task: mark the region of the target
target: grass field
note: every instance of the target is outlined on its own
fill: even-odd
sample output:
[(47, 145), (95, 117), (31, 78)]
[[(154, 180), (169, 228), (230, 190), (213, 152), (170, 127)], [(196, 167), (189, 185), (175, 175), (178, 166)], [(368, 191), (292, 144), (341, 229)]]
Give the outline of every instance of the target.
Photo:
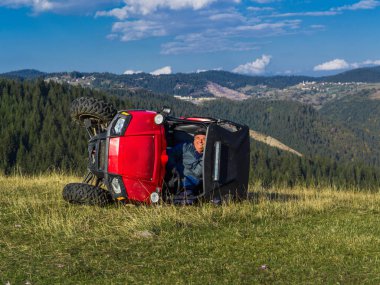
[(155, 207), (111, 206), (105, 208), (69, 205), (61, 199), (62, 187), (69, 182), (79, 181), (79, 178), (54, 175), (31, 178), (23, 177), (0, 177), (0, 284), (19, 284), (380, 284), (380, 193), (345, 191), (334, 191), (330, 189), (276, 189), (260, 191), (252, 187), (250, 201), (218, 207), (207, 205), (187, 207), (159, 206)]

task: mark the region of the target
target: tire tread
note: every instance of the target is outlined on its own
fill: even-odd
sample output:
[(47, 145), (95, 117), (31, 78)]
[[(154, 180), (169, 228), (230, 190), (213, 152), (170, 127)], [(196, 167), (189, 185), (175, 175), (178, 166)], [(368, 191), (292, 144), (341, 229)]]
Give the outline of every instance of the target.
[(93, 205), (104, 206), (112, 202), (112, 196), (108, 191), (98, 187), (84, 183), (70, 183), (65, 186), (63, 190), (63, 199), (68, 202), (74, 204), (89, 205)]
[(72, 102), (70, 111), (71, 117), (73, 120), (81, 124), (84, 122), (80, 119), (84, 115), (92, 116), (98, 119), (103, 123), (107, 123), (112, 120), (112, 118), (116, 115), (117, 111), (112, 104), (106, 102), (100, 99), (89, 97), (80, 97)]

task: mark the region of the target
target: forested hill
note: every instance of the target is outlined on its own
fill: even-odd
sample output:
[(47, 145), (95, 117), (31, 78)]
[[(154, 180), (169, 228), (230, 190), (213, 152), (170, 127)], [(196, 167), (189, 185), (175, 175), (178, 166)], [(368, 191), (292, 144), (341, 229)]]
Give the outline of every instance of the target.
[(250, 126), (251, 129), (270, 135), (278, 139), (287, 145), (311, 157), (319, 156), (324, 157), (328, 157), (337, 161), (364, 161), (373, 165), (380, 165), (380, 145), (378, 140), (368, 137), (358, 135), (358, 133), (342, 124), (328, 120), (311, 107), (292, 102), (251, 100), (248, 100), (243, 103), (239, 102), (232, 104), (226, 100), (214, 105), (207, 104), (214, 114), (222, 114), (229, 119), (240, 121)]
[(136, 96), (132, 93), (125, 94), (123, 90), (111, 90), (110, 92), (119, 96), (127, 96), (132, 103), (139, 108), (160, 109), (162, 105), (172, 106), (177, 115), (190, 115), (195, 114), (233, 120), (247, 125), (252, 129), (273, 137), (292, 148), (310, 157), (325, 157), (336, 161), (349, 162), (361, 161), (373, 165), (380, 166), (380, 143), (377, 137), (366, 135), (361, 128), (350, 128), (342, 122), (335, 122), (327, 117), (321, 116), (319, 112), (311, 107), (294, 102), (284, 101), (273, 101), (250, 99), (243, 102), (235, 102), (228, 100), (220, 100), (197, 106), (187, 102), (181, 102), (171, 97), (160, 95), (153, 96), (146, 94)]
[(373, 137), (375, 140), (380, 141), (380, 92), (370, 93), (362, 92), (355, 96), (345, 97), (327, 103), (320, 111), (321, 115), (327, 117), (336, 122), (350, 126), (350, 128), (359, 129), (369, 137)]
[(23, 69), (25, 70), (13, 71), (1, 74), (0, 73), (0, 77), (11, 79), (36, 79), (40, 77), (43, 77), (48, 74), (47, 73), (32, 69)]
[(196, 73), (181, 73), (162, 75), (153, 75), (146, 73), (142, 73), (126, 75), (120, 75), (109, 73), (92, 73), (74, 72), (46, 73), (35, 70), (22, 70), (0, 74), (0, 77), (8, 78), (33, 79), (41, 77), (51, 79), (61, 83), (69, 82), (80, 85), (103, 89), (114, 88), (143, 88), (160, 94), (203, 96), (208, 95), (206, 88), (208, 83), (211, 82), (235, 90), (239, 90), (244, 87), (257, 86), (263, 85), (272, 88), (284, 88), (308, 81), (321, 82), (365, 82), (369, 83), (380, 82), (380, 66), (375, 67), (371, 67), (355, 69), (331, 76), (319, 77), (295, 76), (250, 76), (233, 73), (225, 71), (208, 71)]
[[(71, 122), (69, 112), (71, 101), (81, 96), (95, 96), (101, 98), (107, 98), (104, 94), (87, 89), (79, 88), (74, 88), (53, 83), (48, 84), (41, 80), (31, 82), (27, 81), (22, 82), (9, 80), (0, 80), (0, 134), (0, 173), (10, 173), (18, 169), (25, 173), (37, 173), (55, 169), (72, 170), (84, 169), (86, 164), (85, 155), (87, 144), (87, 139), (85, 133)], [(127, 101), (107, 97), (108, 100), (119, 106), (130, 106)]]
[[(281, 102), (265, 102), (258, 100), (247, 100), (244, 104), (227, 101), (207, 104), (201, 107), (168, 96), (158, 95), (142, 90), (127, 91), (116, 89), (107, 94), (89, 89), (40, 80), (30, 81), (0, 80), (0, 131), (0, 173), (10, 174), (18, 170), (25, 174), (39, 173), (54, 170), (75, 171), (79, 174), (84, 173), (87, 160), (87, 138), (84, 130), (70, 122), (69, 109), (72, 99), (84, 96), (96, 96), (112, 103), (119, 109), (139, 108), (159, 110), (163, 105), (170, 105), (176, 115), (203, 115), (229, 119), (248, 124), (252, 128), (272, 136), (305, 154), (303, 158), (274, 149), (260, 143), (252, 142), (251, 159), (251, 181), (265, 186), (284, 184), (292, 186), (297, 184), (312, 185), (324, 184), (345, 187), (350, 186), (354, 187), (375, 188), (380, 186), (378, 160), (371, 161), (370, 157), (379, 158), (378, 146), (362, 137), (358, 137), (348, 129), (338, 124), (334, 124), (321, 118), (315, 110), (309, 107), (289, 102), (283, 106)], [(359, 145), (364, 143), (369, 147), (363, 151)], [(366, 165), (373, 163), (371, 167)]]
[(335, 75), (331, 76), (323, 77), (320, 78), (321, 81), (334, 82), (357, 82), (376, 83), (380, 82), (380, 66), (377, 66), (373, 67), (360, 68), (352, 70), (351, 70)]
[(126, 75), (121, 75), (110, 73), (100, 73), (70, 72), (48, 73), (27, 69), (0, 74), (0, 77), (15, 79), (35, 79), (40, 77), (45, 78), (52, 78), (57, 77), (63, 80), (68, 79), (79, 79), (83, 77), (94, 77), (93, 87), (99, 87), (116, 86), (121, 84), (125, 84), (131, 87), (139, 87), (151, 90), (158, 93), (173, 93), (173, 90), (184, 88), (192, 88), (196, 90), (200, 87), (204, 87), (210, 81), (232, 88), (239, 88), (248, 85), (258, 85), (262, 84), (272, 87), (281, 88), (299, 83), (303, 81), (314, 80), (314, 77), (300, 76), (251, 76), (223, 71), (217, 71), (213, 70), (195, 73), (183, 73), (156, 75), (152, 75), (148, 73), (142, 73)]

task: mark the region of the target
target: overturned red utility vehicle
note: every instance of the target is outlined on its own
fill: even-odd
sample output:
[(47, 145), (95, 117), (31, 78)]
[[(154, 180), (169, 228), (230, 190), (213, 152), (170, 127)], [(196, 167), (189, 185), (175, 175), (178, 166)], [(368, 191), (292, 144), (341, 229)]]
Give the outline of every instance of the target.
[(168, 160), (167, 150), (178, 144), (192, 141), (194, 133), (200, 126), (206, 129), (206, 144), (203, 154), (203, 180), (195, 198), (204, 201), (222, 201), (226, 199), (244, 199), (247, 195), (249, 168), (249, 156), (250, 148), (248, 127), (230, 121), (212, 118), (198, 117), (178, 118), (170, 116), (170, 110), (166, 108), (159, 112), (143, 110), (124, 110), (117, 112), (112, 105), (95, 98), (83, 97), (72, 101), (71, 112), (72, 118), (86, 128), (90, 138), (88, 142), (88, 172), (82, 183), (70, 183), (64, 187), (63, 196), (66, 201), (77, 204), (104, 205), (114, 200), (126, 202), (152, 204), (160, 202), (171, 202), (172, 197), (182, 189), (169, 181), (173, 178), (166, 170), (166, 164)]

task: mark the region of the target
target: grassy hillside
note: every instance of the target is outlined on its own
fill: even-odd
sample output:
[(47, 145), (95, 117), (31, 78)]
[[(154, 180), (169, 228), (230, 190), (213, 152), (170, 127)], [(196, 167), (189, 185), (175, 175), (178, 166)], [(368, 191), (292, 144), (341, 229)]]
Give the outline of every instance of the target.
[(66, 183), (79, 180), (74, 177), (53, 175), (37, 177), (0, 177), (1, 192), (0, 201), (0, 222), (2, 226), (0, 237), (0, 284), (100, 284), (306, 284), (380, 284), (380, 230), (378, 218), (380, 211), (380, 193), (345, 191), (338, 192), (333, 189), (272, 189), (265, 192), (251, 187), (251, 200), (243, 203), (215, 207), (208, 205), (197, 207), (176, 207), (164, 205), (156, 207), (112, 206), (104, 208), (68, 205), (61, 199), (61, 189)]

